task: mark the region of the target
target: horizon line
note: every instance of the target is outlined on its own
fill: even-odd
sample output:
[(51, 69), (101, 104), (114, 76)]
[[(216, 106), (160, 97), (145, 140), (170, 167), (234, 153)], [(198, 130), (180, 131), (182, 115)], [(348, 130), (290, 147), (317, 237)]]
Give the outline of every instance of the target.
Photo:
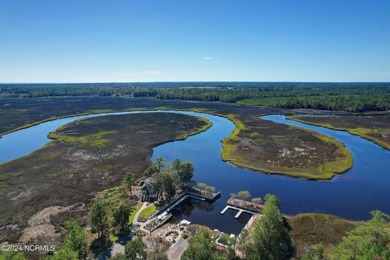
[(85, 82), (0, 82), (0, 85), (5, 84), (119, 84), (123, 83), (126, 84), (149, 83), (383, 83), (390, 84), (390, 81), (224, 81), (219, 81), (107, 81)]

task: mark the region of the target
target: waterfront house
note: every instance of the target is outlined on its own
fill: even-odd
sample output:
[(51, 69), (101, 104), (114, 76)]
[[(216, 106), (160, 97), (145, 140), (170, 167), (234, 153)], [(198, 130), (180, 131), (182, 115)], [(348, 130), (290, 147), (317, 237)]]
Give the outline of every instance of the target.
[(154, 191), (154, 182), (152, 178), (147, 178), (141, 188), (141, 199), (142, 201), (153, 202), (157, 200), (158, 198), (158, 192)]

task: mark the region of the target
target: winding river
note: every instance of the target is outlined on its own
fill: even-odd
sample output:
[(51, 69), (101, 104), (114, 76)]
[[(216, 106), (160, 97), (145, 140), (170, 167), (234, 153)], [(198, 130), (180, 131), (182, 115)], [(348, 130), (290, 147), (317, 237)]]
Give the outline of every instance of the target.
[[(153, 160), (160, 156), (164, 157), (168, 161), (172, 161), (177, 158), (193, 161), (195, 168), (194, 180), (204, 182), (223, 192), (221, 198), (209, 206), (189, 204), (185, 211), (181, 213), (186, 219), (231, 233), (237, 233), (245, 223), (249, 216), (243, 215), (238, 219), (234, 220), (234, 212), (219, 214), (225, 205), (230, 193), (248, 189), (253, 197), (262, 197), (268, 193), (273, 193), (280, 197), (282, 204), (282, 211), (287, 214), (294, 214), (304, 212), (313, 212), (334, 214), (348, 219), (357, 220), (368, 219), (370, 210), (379, 209), (390, 214), (390, 151), (362, 138), (342, 131), (338, 131), (288, 120), (284, 116), (276, 115), (263, 116), (261, 119), (300, 127), (313, 130), (332, 137), (344, 143), (351, 152), (354, 160), (354, 165), (348, 172), (337, 176), (332, 181), (312, 181), (276, 175), (265, 174), (235, 167), (221, 160), (221, 140), (231, 134), (235, 126), (229, 119), (202, 113), (178, 111), (163, 111), (173, 113), (178, 113), (199, 116), (211, 121), (214, 125), (206, 131), (190, 137), (185, 140), (167, 143), (154, 148)], [(0, 140), (0, 162), (4, 162), (21, 157), (43, 146), (51, 140), (46, 137), (48, 133), (67, 123), (80, 119), (101, 116), (140, 113), (147, 113), (148, 111), (106, 113), (63, 118), (47, 122), (11, 133), (4, 136)]]

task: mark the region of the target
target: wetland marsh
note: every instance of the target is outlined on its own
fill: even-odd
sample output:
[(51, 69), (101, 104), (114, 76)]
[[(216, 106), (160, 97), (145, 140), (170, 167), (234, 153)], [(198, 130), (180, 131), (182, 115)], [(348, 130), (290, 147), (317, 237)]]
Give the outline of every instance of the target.
[[(312, 181), (277, 175), (270, 175), (235, 167), (221, 160), (222, 140), (231, 134), (235, 127), (232, 121), (225, 118), (209, 114), (192, 112), (166, 111), (162, 113), (143, 113), (138, 115), (144, 123), (150, 118), (150, 123), (142, 125), (148, 129), (153, 125), (160, 134), (163, 125), (157, 124), (155, 120), (170, 121), (168, 117), (183, 117), (183, 114), (205, 118), (212, 123), (212, 128), (181, 141), (170, 142), (158, 145), (159, 142), (151, 142), (149, 150), (154, 146), (152, 159), (162, 156), (170, 161), (176, 158), (193, 161), (195, 168), (194, 180), (207, 183), (222, 191), (222, 197), (213, 204), (212, 208), (207, 210), (197, 207), (186, 213), (186, 218), (211, 227), (229, 231), (226, 227), (226, 222), (220, 220), (220, 214), (230, 193), (245, 189), (250, 191), (253, 197), (262, 197), (267, 193), (277, 194), (283, 202), (282, 211), (288, 214), (294, 214), (306, 212), (330, 213), (350, 219), (368, 219), (368, 212), (374, 209), (380, 209), (386, 212), (390, 210), (387, 202), (376, 198), (390, 196), (387, 186), (390, 177), (386, 169), (386, 164), (390, 156), (389, 152), (373, 143), (345, 132), (332, 130), (288, 120), (281, 116), (268, 116), (264, 118), (273, 122), (287, 124), (307, 128), (334, 138), (344, 143), (351, 152), (354, 160), (354, 165), (350, 170), (331, 181)], [(30, 159), (47, 161), (57, 153), (51, 150), (58, 145), (76, 148), (82, 143), (74, 142), (72, 138), (70, 144), (65, 140), (53, 142), (57, 145), (49, 145), (33, 154), (2, 165), (0, 170), (11, 177), (1, 185), (4, 187), (8, 186), (20, 177), (12, 173), (13, 166), (26, 163), (22, 168), (34, 171), (47, 173), (43, 162), (35, 162), (32, 168), (26, 166), (31, 164)], [(84, 182), (90, 188), (100, 189), (115, 183), (114, 175), (109, 175), (104, 171), (100, 171), (108, 178), (104, 178), (107, 185), (101, 186), (102, 177), (80, 174), (80, 167), (93, 174), (100, 172), (91, 170), (92, 165), (86, 165), (91, 158), (80, 164), (66, 164), (56, 161), (57, 164), (76, 171), (71, 174), (62, 174), (64, 180), (73, 178), (71, 189), (86, 192), (91, 189), (75, 187)], [(103, 137), (116, 136), (118, 129), (118, 122), (124, 128), (121, 116), (116, 114), (111, 116), (97, 117), (92, 122), (100, 122), (100, 128), (94, 127), (95, 131), (108, 131)], [(71, 136), (83, 136), (91, 121), (88, 119), (75, 122), (59, 128), (58, 132)], [(124, 164), (107, 163), (108, 157), (104, 165), (111, 165), (110, 171), (121, 172)], [(60, 156), (56, 158), (67, 158), (72, 154), (78, 158), (85, 158), (79, 154), (80, 150), (75, 150), (67, 156)], [(94, 148), (93, 137), (90, 149), (95, 149), (102, 156), (99, 146)], [(54, 189), (62, 183), (50, 181)], [(145, 133), (146, 129), (137, 129), (137, 133)], [(121, 144), (131, 140), (119, 138)], [(365, 151), (376, 156), (370, 157), (365, 156)], [(21, 131), (34, 131), (35, 126)], [(146, 154), (144, 160), (146, 166), (149, 159)], [(178, 129), (182, 123), (178, 123), (173, 128)], [(205, 121), (199, 121), (201, 126), (205, 126)], [(39, 134), (46, 136), (50, 130)], [(176, 139), (177, 133), (168, 139)], [(46, 155), (39, 156), (35, 153), (46, 153)], [(129, 123), (132, 127), (141, 125)], [(135, 138), (137, 142), (145, 138)], [(24, 190), (19, 196), (26, 195)], [(85, 176), (91, 176), (91, 182)], [(73, 176), (78, 176), (76, 183)], [(131, 158), (121, 156), (125, 160)], [(48, 182), (43, 181), (46, 187)], [(376, 170), (372, 172), (374, 165)], [(201, 214), (202, 218), (197, 217)]]

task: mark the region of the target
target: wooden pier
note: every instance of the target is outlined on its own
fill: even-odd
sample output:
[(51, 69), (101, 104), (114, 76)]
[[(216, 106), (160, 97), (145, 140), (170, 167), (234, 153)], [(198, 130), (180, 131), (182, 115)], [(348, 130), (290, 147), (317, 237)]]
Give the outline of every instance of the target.
[(235, 216), (235, 218), (239, 218), (240, 215), (244, 212), (248, 213), (253, 215), (258, 214), (262, 211), (263, 207), (263, 205), (257, 203), (249, 202), (239, 199), (235, 198), (231, 198), (227, 201), (227, 205), (220, 213), (221, 215), (225, 213), (228, 209), (232, 209), (238, 211)]
[(170, 211), (181, 203), (188, 198), (209, 202), (213, 202), (220, 197), (221, 193), (222, 192), (216, 192), (204, 194), (196, 191), (196, 190), (192, 191), (187, 191), (183, 193), (182, 194), (172, 201), (166, 206), (151, 216), (151, 218), (153, 218), (160, 215), (165, 213), (169, 213)]
[(228, 205), (238, 209), (236, 210), (242, 209), (247, 211), (253, 214), (254, 213), (261, 213), (262, 209), (263, 209), (264, 205), (256, 203), (250, 202), (235, 198), (231, 198), (227, 201), (227, 205)]
[(244, 209), (239, 207), (228, 205), (220, 212), (221, 216), (223, 214), (229, 209), (237, 210), (238, 211), (236, 215), (235, 214), (235, 218), (239, 218), (240, 215), (244, 212), (254, 215), (252, 214), (255, 214), (259, 212), (255, 212)]

